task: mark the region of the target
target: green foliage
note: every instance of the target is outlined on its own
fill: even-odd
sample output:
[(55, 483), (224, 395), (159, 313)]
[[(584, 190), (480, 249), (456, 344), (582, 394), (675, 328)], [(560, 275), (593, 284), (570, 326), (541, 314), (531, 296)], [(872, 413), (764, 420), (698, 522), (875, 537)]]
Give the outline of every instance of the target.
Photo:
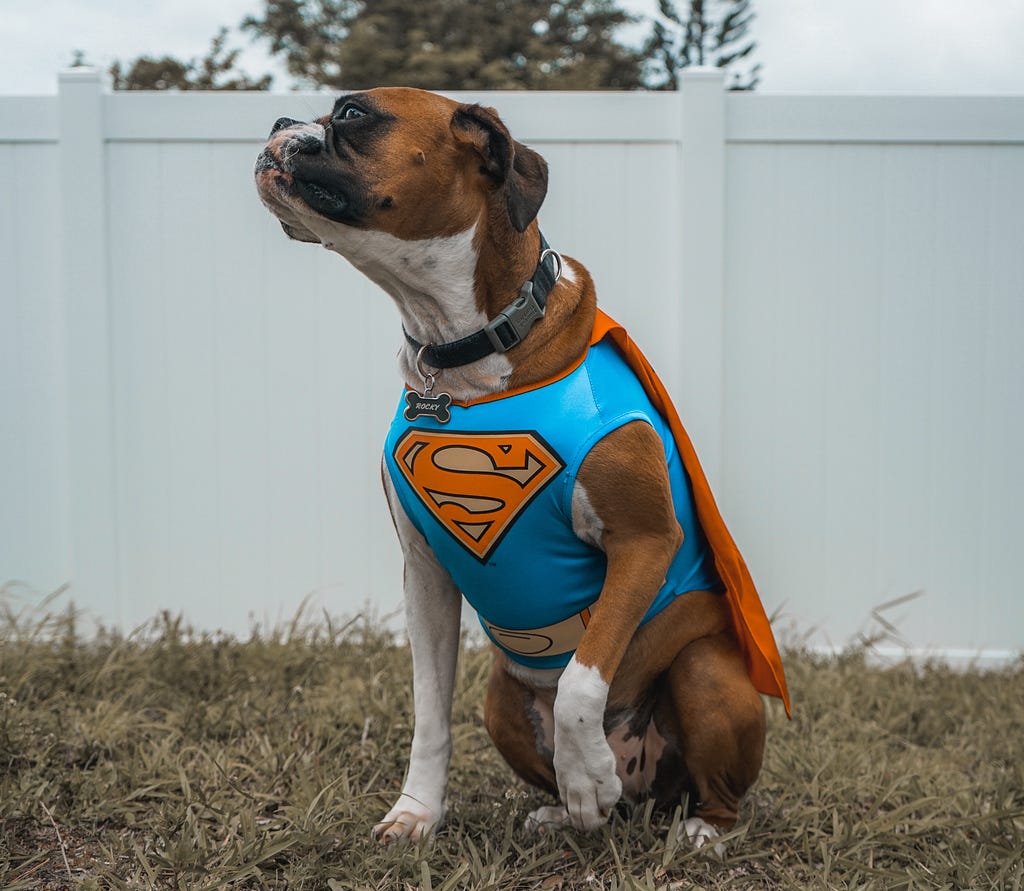
[(615, 30), (631, 19), (610, 0), (498, 0), (489, 4), (470, 0), (440, 0), (430, 3), (412, 3), (404, 0), (266, 0), (262, 16), (246, 18), (242, 28), (267, 43), (272, 54), (282, 56), (289, 71), (304, 84), (350, 90), (381, 86), (401, 85), (433, 89), (628, 89), (641, 87), (639, 55), (615, 42)]
[(657, 891), (760, 889), (1021, 889), (1024, 885), (1024, 712), (1024, 663), (1003, 671), (958, 673), (939, 666), (871, 668), (860, 649), (833, 660), (791, 651), (785, 657), (796, 709), (792, 722), (771, 701), (766, 762), (759, 782), (741, 806), (742, 822), (730, 836), (724, 862), (674, 840), (679, 813), (623, 808), (597, 833), (556, 832), (537, 839), (520, 829), (527, 812), (548, 800), (515, 780), (486, 737), (481, 712), (490, 658), (487, 650), (468, 644), (461, 654), (455, 705), (450, 817), (433, 840), (416, 846), (382, 848), (370, 839), (370, 826), (387, 810), (400, 787), (413, 728), (409, 650), (374, 621), (303, 623), (242, 641), (194, 632), (167, 614), (129, 636), (103, 631), (89, 640), (80, 637), (74, 615), (5, 614), (0, 590), (0, 887), (11, 889), (103, 888), (246, 889), (503, 889), (649, 889)]
[[(240, 49), (226, 50), (227, 28), (222, 28), (212, 40), (210, 49), (205, 57), (185, 62), (170, 56), (155, 58), (141, 55), (124, 68), (117, 61), (109, 68), (114, 90), (269, 90), (273, 76), (267, 75), (255, 79), (235, 69)], [(76, 56), (76, 63), (81, 65), (81, 56)]]

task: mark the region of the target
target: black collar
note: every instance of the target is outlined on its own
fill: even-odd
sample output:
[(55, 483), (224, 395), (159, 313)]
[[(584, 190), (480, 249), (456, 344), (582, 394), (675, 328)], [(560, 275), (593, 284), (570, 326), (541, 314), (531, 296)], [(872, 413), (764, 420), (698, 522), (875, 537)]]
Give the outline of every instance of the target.
[(549, 294), (562, 273), (562, 258), (549, 247), (542, 233), (540, 239), (540, 257), (533, 277), (523, 285), (517, 298), (505, 307), (486, 326), (474, 333), (449, 343), (422, 345), (403, 329), (406, 340), (418, 353), (418, 358), (425, 365), (435, 369), (452, 368), (470, 364), (496, 352), (503, 353), (520, 343), (535, 323), (544, 315)]

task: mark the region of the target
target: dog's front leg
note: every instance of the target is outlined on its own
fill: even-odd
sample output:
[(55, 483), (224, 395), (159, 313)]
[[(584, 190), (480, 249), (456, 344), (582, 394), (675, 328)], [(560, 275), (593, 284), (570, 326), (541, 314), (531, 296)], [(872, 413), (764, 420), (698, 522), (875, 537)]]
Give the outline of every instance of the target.
[(580, 469), (573, 499), (573, 524), (577, 535), (606, 551), (608, 568), (602, 590), (577, 650), (560, 678), (554, 704), (554, 769), (567, 821), (579, 829), (593, 829), (603, 824), (621, 793), (622, 783), (616, 772), (616, 761), (604, 734), (604, 717), (610, 685), (638, 625), (649, 608), (683, 539), (674, 511), (663, 444), (650, 425), (634, 421), (612, 432), (595, 446)]
[(381, 822), (374, 827), (373, 836), (384, 842), (403, 840), (416, 841), (429, 832), (445, 816), (445, 794), (451, 749), (451, 711), (460, 632), (461, 596), (447, 572), (440, 565), (423, 537), (410, 522), (395, 495), (389, 475), (385, 466), (384, 484), (405, 559), (404, 594), (408, 634), (413, 661), (414, 707), (414, 732), (407, 774), (400, 797)]

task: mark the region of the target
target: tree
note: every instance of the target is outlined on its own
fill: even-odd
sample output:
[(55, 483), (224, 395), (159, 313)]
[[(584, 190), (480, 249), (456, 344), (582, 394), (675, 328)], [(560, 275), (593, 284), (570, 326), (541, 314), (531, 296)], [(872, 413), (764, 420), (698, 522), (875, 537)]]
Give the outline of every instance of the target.
[(210, 49), (205, 57), (184, 62), (169, 56), (154, 58), (146, 56), (137, 57), (124, 71), (118, 61), (109, 68), (115, 90), (268, 90), (272, 81), (272, 76), (268, 75), (255, 79), (235, 69), (240, 49), (226, 50), (227, 28), (222, 28), (212, 40)]
[(673, 0), (658, 0), (661, 19), (654, 19), (652, 33), (645, 44), (643, 53), (648, 60), (647, 73), (649, 84), (660, 89), (678, 89), (680, 71), (686, 67), (711, 65), (728, 70), (728, 88), (732, 90), (754, 90), (759, 80), (760, 63), (752, 64), (749, 58), (757, 43), (747, 36), (754, 14), (751, 9), (751, 0), (689, 0), (685, 7)]
[[(271, 54), (280, 59), (302, 87), (361, 89), (373, 86), (404, 85), (435, 89), (678, 89), (680, 71), (688, 66), (712, 64), (728, 70), (730, 89), (750, 90), (758, 84), (760, 65), (750, 63), (756, 44), (749, 36), (752, 0), (658, 0), (659, 15), (649, 19), (652, 30), (640, 49), (631, 49), (616, 40), (620, 27), (639, 20), (618, 7), (619, 0), (375, 0), (262, 0), (262, 15), (246, 17), (240, 29), (268, 45)], [(235, 68), (240, 51), (225, 49), (227, 29), (221, 29), (204, 58), (182, 61), (170, 56), (138, 58), (125, 67), (116, 62), (110, 69), (115, 89), (205, 89), (228, 90), (269, 89), (271, 75), (254, 79)]]
[(404, 0), (264, 0), (263, 17), (247, 17), (241, 28), (269, 43), (271, 54), (282, 56), (289, 72), (305, 84), (352, 90), (397, 84), (435, 89), (559, 89), (642, 88), (640, 54), (614, 41), (615, 30), (632, 19), (611, 0), (500, 0), (486, 3), (475, 0), (437, 0), (427, 3)]

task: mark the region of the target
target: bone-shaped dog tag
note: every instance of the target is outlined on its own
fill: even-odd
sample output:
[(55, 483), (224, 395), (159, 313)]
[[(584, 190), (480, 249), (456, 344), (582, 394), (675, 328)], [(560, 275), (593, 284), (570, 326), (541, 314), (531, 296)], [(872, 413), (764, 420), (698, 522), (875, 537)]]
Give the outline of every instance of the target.
[(407, 406), (404, 412), (404, 417), (408, 420), (412, 421), (420, 417), (430, 417), (443, 425), (451, 419), (450, 408), (453, 398), (447, 393), (440, 393), (435, 396), (428, 394), (420, 394), (410, 390), (404, 395)]

